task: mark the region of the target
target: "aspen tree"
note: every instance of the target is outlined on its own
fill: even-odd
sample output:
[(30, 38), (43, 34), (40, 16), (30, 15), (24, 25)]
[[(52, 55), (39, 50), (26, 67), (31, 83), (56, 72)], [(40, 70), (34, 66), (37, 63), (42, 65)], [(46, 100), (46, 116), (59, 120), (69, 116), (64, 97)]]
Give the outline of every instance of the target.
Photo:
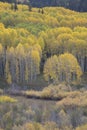
[(18, 63), (19, 75), (19, 81), (22, 82), (24, 81), (24, 60), (25, 54), (24, 49), (22, 45), (23, 44), (18, 44), (18, 45), (16, 49), (16, 54), (18, 59)]
[(3, 48), (1, 44), (0, 45), (0, 75), (2, 78), (3, 74)]
[(9, 53), (8, 51), (10, 63), (10, 72), (12, 79), (13, 82), (16, 82), (16, 61), (15, 50), (12, 46), (10, 49), (9, 47)]
[(32, 70), (33, 79), (36, 79), (36, 77), (40, 72), (40, 57), (38, 51), (34, 51), (34, 49), (31, 53), (32, 61), (32, 67), (33, 65), (31, 72)]
[[(48, 58), (44, 66), (44, 74), (45, 80), (49, 82), (51, 80), (53, 83), (58, 82), (62, 82), (64, 81), (69, 84), (74, 80), (79, 80), (82, 74), (82, 72), (81, 68), (78, 63), (76, 58), (71, 54), (67, 53), (63, 54), (62, 54), (57, 57), (58, 56), (53, 56), (50, 58)], [(74, 79), (72, 76), (72, 75), (75, 77)]]
[(58, 67), (57, 69), (58, 65), (58, 59), (56, 55), (52, 57), (47, 59), (47, 60), (44, 66), (44, 77), (46, 81), (48, 81), (49, 84), (52, 80), (55, 84), (55, 82), (58, 82), (58, 76), (57, 71)]

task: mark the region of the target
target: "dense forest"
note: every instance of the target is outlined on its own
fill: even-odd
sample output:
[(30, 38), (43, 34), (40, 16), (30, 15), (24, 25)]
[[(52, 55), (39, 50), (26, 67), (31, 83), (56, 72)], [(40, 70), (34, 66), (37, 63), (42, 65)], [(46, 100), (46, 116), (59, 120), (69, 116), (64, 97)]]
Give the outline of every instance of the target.
[(80, 79), (82, 75), (87, 72), (87, 14), (85, 13), (79, 13), (61, 8), (56, 7), (52, 8), (47, 8), (47, 7), (42, 10), (36, 9), (34, 9), (31, 11), (28, 10), (28, 6), (19, 5), (18, 7), (18, 11), (17, 12), (10, 7), (13, 5), (1, 3), (0, 14), (0, 23), (1, 21), (0, 28), (1, 28), (0, 35), (0, 76), (5, 79), (10, 83), (29, 83), (29, 81), (32, 81), (37, 79), (38, 75), (43, 74), (45, 78), (45, 80), (49, 83), (56, 83), (65, 81), (66, 82), (70, 83)]
[[(86, 12), (87, 10), (87, 0), (30, 0), (30, 4), (34, 7), (38, 7), (42, 8), (40, 7), (51, 6), (60, 6), (74, 10), (82, 12)], [(17, 0), (17, 2), (20, 3), (28, 4), (29, 0)], [(15, 2), (16, 0), (2, 0), (0, 1), (7, 2)]]
[[(34, 8), (30, 5), (36, 6), (36, 0), (33, 4), (28, 1), (28, 5), (22, 4), (18, 4), (15, 2), (12, 3), (0, 2), (0, 130), (63, 130), (87, 130), (87, 12), (78, 12), (74, 11), (61, 7), (42, 7), (42, 3), (37, 2), (39, 8)], [(82, 9), (79, 5), (74, 3), (74, 7), (71, 9), (74, 9), (75, 5), (79, 7), (80, 11), (87, 11)], [(66, 5), (60, 1), (60, 6), (66, 7), (70, 5), (68, 4)], [(46, 3), (46, 5), (51, 5), (55, 6), (55, 2), (53, 3)], [(87, 4), (80, 4), (85, 6)]]
[(37, 7), (50, 6), (60, 6), (74, 10), (79, 11), (87, 11), (87, 0), (36, 0), (38, 1), (34, 0), (30, 0), (30, 1), (32, 5), (33, 6)]

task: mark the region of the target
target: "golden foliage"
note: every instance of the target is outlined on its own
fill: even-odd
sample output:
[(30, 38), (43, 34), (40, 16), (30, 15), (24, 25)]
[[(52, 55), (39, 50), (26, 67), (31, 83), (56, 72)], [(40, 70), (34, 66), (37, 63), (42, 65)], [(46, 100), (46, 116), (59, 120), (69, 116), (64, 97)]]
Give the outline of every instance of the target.
[(12, 103), (17, 101), (17, 100), (12, 98), (8, 96), (0, 96), (0, 103), (8, 102), (12, 102)]

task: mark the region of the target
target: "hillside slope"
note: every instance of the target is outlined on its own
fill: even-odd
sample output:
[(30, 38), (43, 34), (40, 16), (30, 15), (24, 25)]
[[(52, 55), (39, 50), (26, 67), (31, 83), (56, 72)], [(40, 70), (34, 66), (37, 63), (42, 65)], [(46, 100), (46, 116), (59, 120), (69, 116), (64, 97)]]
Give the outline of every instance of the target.
[[(0, 65), (0, 72), (1, 78), (2, 78), (6, 79), (8, 83), (20, 83), (24, 84), (24, 83), (28, 84), (30, 82), (37, 81), (38, 76), (42, 75), (44, 76), (46, 81), (50, 83), (59, 82), (67, 82), (67, 79), (69, 79), (70, 85), (72, 82), (72, 80), (77, 80), (77, 77), (81, 78), (81, 74), (83, 73), (83, 76), (87, 71), (87, 13), (80, 13), (73, 11), (60, 7), (47, 7), (43, 8), (43, 12), (37, 8), (33, 8), (31, 12), (29, 12), (28, 7), (29, 6), (23, 5), (18, 5), (18, 10), (16, 11), (12, 10), (11, 5), (7, 3), (0, 3), (0, 29), (1, 27), (0, 36), (0, 56), (1, 60)], [(62, 70), (60, 67), (60, 74), (58, 70), (58, 69), (53, 70), (58, 65), (54, 66), (53, 61), (50, 67), (49, 61), (51, 60), (51, 62), (53, 58), (54, 63), (58, 63), (62, 64)], [(64, 57), (65, 62), (59, 62), (58, 59), (63, 57), (62, 56)], [(77, 65), (77, 69), (72, 66), (72, 65), (76, 63)], [(70, 71), (68, 72), (70, 79), (68, 77), (67, 72), (67, 67)], [(74, 61), (69, 60), (74, 56)], [(68, 61), (66, 60), (66, 56), (69, 58)], [(79, 68), (81, 68), (81, 71), (78, 69)], [(55, 54), (56, 56), (56, 61), (55, 58)], [(48, 74), (48, 70), (49, 68), (49, 72)], [(61, 71), (64, 70), (63, 72)]]

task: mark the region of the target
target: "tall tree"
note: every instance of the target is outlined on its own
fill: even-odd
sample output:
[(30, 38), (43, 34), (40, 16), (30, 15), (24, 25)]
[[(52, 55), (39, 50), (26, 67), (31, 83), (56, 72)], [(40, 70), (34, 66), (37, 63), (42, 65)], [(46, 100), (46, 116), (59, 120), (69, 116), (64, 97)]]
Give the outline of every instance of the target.
[(79, 80), (80, 76), (82, 75), (82, 71), (76, 59), (72, 54), (67, 53), (59, 55), (59, 57), (55, 56), (50, 57), (52, 58), (47, 59), (47, 60), (44, 66), (44, 76), (47, 81), (52, 81), (53, 83), (57, 83), (65, 81), (65, 82), (69, 84), (74, 80)]
[(17, 1), (18, 0), (15, 0), (14, 6), (14, 10), (17, 11), (18, 10)]

